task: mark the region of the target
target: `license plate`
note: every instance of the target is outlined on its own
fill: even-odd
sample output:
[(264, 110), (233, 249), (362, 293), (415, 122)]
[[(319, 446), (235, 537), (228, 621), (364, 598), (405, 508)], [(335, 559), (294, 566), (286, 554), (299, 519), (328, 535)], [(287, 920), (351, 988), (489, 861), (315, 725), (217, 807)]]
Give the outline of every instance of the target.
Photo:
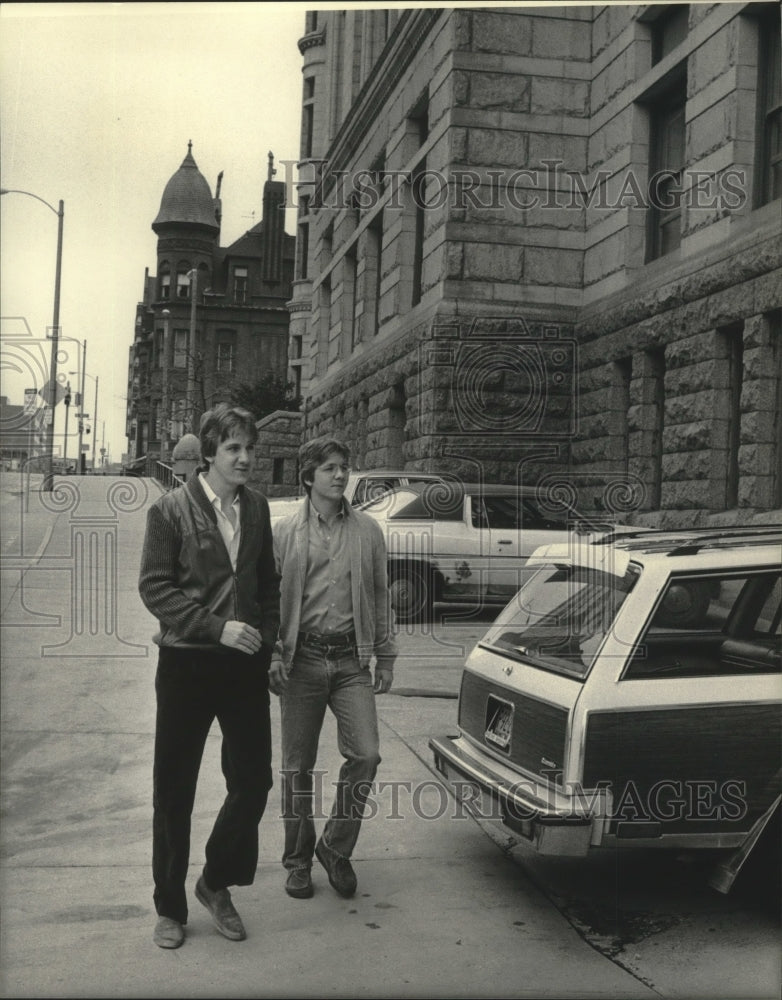
[(490, 695), (488, 699), (486, 717), (487, 724), (484, 736), (485, 740), (493, 744), (503, 751), (508, 751), (511, 742), (514, 707), (511, 703)]

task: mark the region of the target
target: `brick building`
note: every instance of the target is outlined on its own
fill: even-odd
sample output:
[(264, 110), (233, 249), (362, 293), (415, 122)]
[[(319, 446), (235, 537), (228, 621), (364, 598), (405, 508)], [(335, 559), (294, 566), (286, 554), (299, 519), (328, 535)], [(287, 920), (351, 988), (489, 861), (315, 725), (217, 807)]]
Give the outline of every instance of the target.
[[(152, 229), (158, 235), (156, 275), (145, 274), (143, 300), (137, 305), (135, 335), (129, 357), (127, 430), (130, 457), (157, 456), (169, 461), (174, 444), (192, 428), (197, 432), (200, 413), (216, 403), (229, 400), (231, 386), (237, 381), (251, 383), (268, 372), (286, 375), (289, 314), (285, 303), (290, 300), (295, 238), (284, 233), (285, 184), (272, 179), (275, 172), (271, 153), (263, 193), (263, 219), (227, 248), (219, 245), (221, 216), (220, 175), (214, 197), (196, 164), (189, 144), (187, 155), (165, 187)], [(295, 484), (295, 463), (291, 463), (285, 492)], [(264, 468), (257, 479), (267, 486)]]
[(46, 413), (45, 408), (37, 406), (37, 400), (31, 400), (29, 405), (19, 405), (10, 403), (8, 397), (4, 395), (0, 397), (0, 468), (4, 471), (21, 469), (33, 472), (43, 471), (45, 461), (44, 457), (47, 443), (45, 419)]
[(301, 159), (295, 192), (298, 209), (296, 271), (291, 302), (289, 365), (305, 399), (305, 435), (335, 432), (348, 439), (359, 467), (388, 466), (455, 472), (474, 480), (539, 482), (578, 492), (582, 505), (652, 525), (747, 521), (782, 506), (780, 458), (780, 317), (782, 310), (782, 116), (779, 5), (763, 3), (319, 11), (308, 13), (299, 47), (304, 61)]

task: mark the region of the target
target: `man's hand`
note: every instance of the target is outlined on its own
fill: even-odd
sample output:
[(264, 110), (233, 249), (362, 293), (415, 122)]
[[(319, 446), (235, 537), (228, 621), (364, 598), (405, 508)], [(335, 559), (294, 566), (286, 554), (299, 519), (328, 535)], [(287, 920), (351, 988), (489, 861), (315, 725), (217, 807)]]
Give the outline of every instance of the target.
[(393, 681), (393, 670), (391, 669), (376, 666), (374, 676), (374, 690), (376, 694), (383, 694), (388, 692), (391, 688)]
[(223, 645), (249, 655), (256, 653), (261, 649), (261, 634), (257, 629), (245, 623), (231, 619), (225, 623), (219, 642)]
[(285, 667), (281, 658), (278, 653), (273, 653), (269, 669), (269, 687), (272, 693), (279, 696), (284, 692), (287, 686), (288, 678), (288, 671)]

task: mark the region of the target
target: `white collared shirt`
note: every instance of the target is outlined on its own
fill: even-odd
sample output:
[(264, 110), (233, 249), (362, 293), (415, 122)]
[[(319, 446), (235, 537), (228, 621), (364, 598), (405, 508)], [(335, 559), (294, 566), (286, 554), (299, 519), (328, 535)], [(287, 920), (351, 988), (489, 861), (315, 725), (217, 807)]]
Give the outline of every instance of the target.
[(239, 496), (237, 492), (230, 507), (233, 518), (229, 518), (223, 510), (221, 500), (212, 489), (203, 473), (199, 473), (199, 479), (207, 497), (211, 502), (216, 514), (218, 528), (226, 546), (231, 562), (233, 570), (236, 570), (241, 533)]

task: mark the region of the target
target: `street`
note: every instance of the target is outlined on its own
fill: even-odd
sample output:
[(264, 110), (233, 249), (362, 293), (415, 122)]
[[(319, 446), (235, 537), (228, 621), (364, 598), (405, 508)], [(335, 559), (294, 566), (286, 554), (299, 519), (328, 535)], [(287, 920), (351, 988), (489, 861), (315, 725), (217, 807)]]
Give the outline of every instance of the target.
[[(445, 792), (434, 771), (428, 739), (454, 730), (462, 662), (486, 626), (486, 621), (427, 623), (399, 628), (400, 653), (393, 690), (378, 700), (382, 756), (376, 796), (354, 858), (360, 887), (354, 900), (337, 898), (318, 869), (313, 900), (292, 900), (283, 893), (282, 828), (275, 790), (261, 825), (261, 857), (254, 885), (236, 889), (233, 896), (248, 928), (248, 940), (238, 945), (221, 939), (192, 895), (209, 829), (225, 792), (219, 766), (219, 730), (209, 736), (193, 818), (188, 937), (183, 949), (165, 954), (150, 941), (154, 920), (150, 867), (155, 625), (138, 598), (136, 583), (146, 510), (161, 491), (152, 480), (69, 477), (48, 497), (10, 472), (2, 480), (2, 635), (1, 872), (0, 994), (5, 997), (316, 997), (670, 997), (771, 998), (780, 996), (779, 898), (762, 871), (753, 871), (726, 897), (709, 888), (702, 859), (631, 854), (583, 859), (538, 858), (507, 831), (473, 819)], [(327, 804), (339, 760), (329, 719), (318, 764)], [(279, 747), (279, 712), (272, 699), (275, 747)]]

